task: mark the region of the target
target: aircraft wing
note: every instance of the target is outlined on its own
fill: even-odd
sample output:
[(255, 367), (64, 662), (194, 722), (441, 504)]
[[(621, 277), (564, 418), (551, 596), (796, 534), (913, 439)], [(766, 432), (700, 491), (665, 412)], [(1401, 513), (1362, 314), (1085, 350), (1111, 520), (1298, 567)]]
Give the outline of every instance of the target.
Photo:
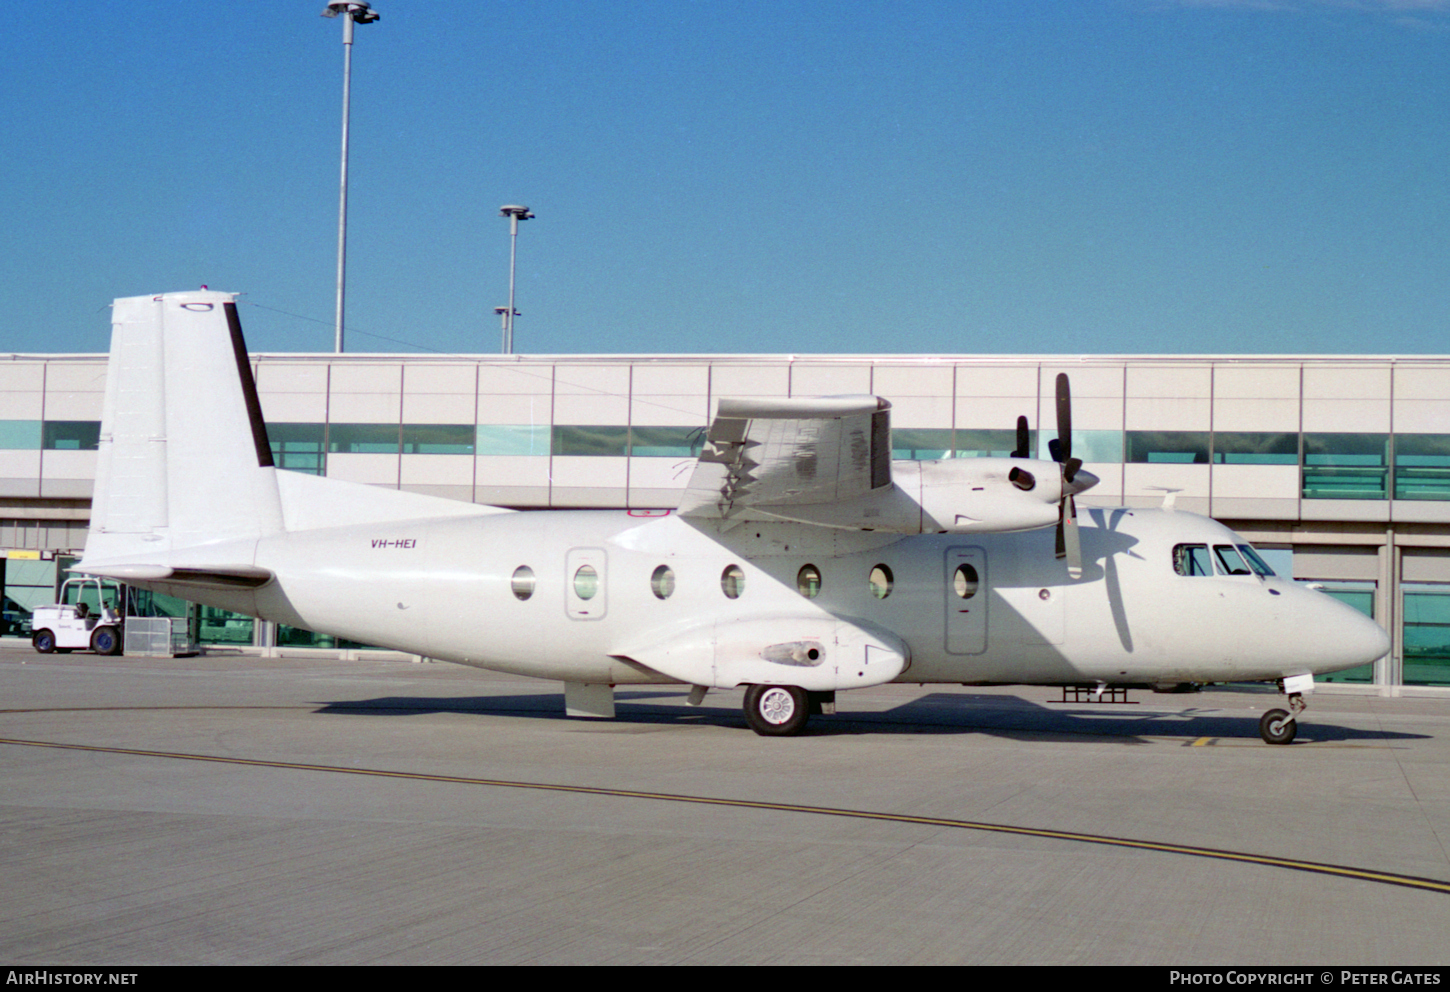
[(812, 398), (722, 398), (679, 509), (681, 515), (720, 519), (751, 516), (752, 509), (774, 517), (774, 507), (788, 515), (795, 508), (851, 501), (892, 490), (889, 402), (875, 395)]

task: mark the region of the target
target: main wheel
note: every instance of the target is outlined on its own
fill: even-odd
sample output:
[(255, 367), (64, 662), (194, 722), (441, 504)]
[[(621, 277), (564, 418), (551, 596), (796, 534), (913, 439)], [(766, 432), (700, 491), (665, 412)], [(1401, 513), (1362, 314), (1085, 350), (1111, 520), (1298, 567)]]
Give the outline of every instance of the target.
[(805, 690), (792, 686), (751, 685), (747, 690), (744, 702), (744, 711), (748, 724), (757, 734), (767, 736), (788, 736), (797, 734), (804, 728), (809, 717), (809, 701)]
[(120, 653), (120, 641), (115, 627), (96, 627), (91, 639), (91, 650), (99, 655), (114, 655)]
[(55, 652), (55, 637), (52, 631), (47, 629), (43, 629), (33, 633), (32, 644), (35, 650), (40, 653), (47, 654)]
[(1294, 740), (1297, 732), (1297, 721), (1291, 718), (1288, 711), (1281, 709), (1274, 709), (1265, 713), (1260, 721), (1259, 728), (1260, 735), (1265, 742), (1271, 744), (1287, 744)]

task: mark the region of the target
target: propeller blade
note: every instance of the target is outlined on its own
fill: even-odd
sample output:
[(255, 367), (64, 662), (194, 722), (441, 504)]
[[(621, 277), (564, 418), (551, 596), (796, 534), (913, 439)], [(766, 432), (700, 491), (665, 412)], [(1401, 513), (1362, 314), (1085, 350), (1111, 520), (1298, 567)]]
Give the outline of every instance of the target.
[(1068, 458), (1063, 467), (1062, 474), (1064, 481), (1071, 484), (1074, 480), (1083, 463), (1081, 459), (1075, 458)]
[(1056, 402), (1057, 432), (1063, 458), (1057, 460), (1065, 462), (1071, 459), (1071, 433), (1072, 429), (1070, 388), (1067, 373), (1059, 373), (1056, 378)]
[(1080, 538), (1074, 501), (1070, 495), (1065, 501), (1066, 511), (1062, 516), (1062, 525), (1065, 553), (1069, 578), (1075, 581), (1081, 578), (1083, 571)]
[(1059, 438), (1051, 438), (1048, 443), (1049, 452), (1052, 460), (1060, 463), (1064, 461), (1062, 454), (1062, 446)]
[(1017, 419), (1016, 432), (1016, 447), (1011, 457), (1016, 458), (1030, 458), (1029, 451), (1030, 435), (1027, 418), (1020, 415)]

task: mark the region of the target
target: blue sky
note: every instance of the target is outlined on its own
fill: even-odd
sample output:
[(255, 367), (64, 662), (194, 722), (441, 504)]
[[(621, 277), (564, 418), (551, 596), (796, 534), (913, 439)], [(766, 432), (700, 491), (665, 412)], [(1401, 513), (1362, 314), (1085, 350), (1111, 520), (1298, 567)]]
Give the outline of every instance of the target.
[[(1450, 0), (813, 0), (499, 0), (483, 3), (377, 0), (380, 22), (356, 29), (352, 131), (348, 315), (350, 351), (497, 351), (496, 306), (507, 301), (508, 236), (498, 205), (523, 202), (539, 215), (521, 226), (516, 340), (519, 352), (1283, 353), (1446, 353), (1450, 309)], [(340, 22), (319, 17), (324, 0), (74, 2), (14, 5), (0, 39), (5, 154), (0, 156), (5, 262), (0, 269), (0, 351), (104, 351), (111, 298), (200, 286), (239, 292), (253, 350), (331, 351), (342, 51)]]

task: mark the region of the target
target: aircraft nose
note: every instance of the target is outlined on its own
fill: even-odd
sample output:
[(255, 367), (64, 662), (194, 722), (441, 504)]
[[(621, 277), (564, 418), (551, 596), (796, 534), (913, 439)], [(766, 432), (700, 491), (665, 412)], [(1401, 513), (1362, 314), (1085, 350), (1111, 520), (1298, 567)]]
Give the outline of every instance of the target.
[(1322, 662), (1316, 661), (1316, 672), (1331, 672), (1372, 662), (1389, 653), (1390, 641), (1388, 633), (1376, 622), (1353, 608), (1322, 593), (1314, 593), (1320, 597), (1323, 615), (1314, 628), (1318, 655)]

